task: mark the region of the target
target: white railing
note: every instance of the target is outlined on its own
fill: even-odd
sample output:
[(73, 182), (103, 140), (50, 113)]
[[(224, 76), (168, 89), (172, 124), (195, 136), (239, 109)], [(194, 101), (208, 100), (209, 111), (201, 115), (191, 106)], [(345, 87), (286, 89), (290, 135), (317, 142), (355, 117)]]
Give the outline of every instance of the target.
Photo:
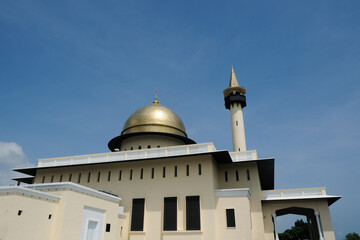
[(96, 154), (84, 155), (65, 157), (54, 158), (40, 159), (38, 161), (38, 167), (60, 166), (84, 164), (104, 162), (120, 161), (124, 161), (138, 159), (142, 159), (164, 157), (194, 154), (210, 152), (217, 151), (212, 143), (204, 143), (198, 144), (176, 146), (159, 148), (139, 150), (129, 151), (113, 152)]
[(229, 153), (233, 161), (233, 162), (244, 161), (253, 160), (257, 160), (257, 154), (256, 150), (247, 150), (249, 151), (237, 152), (231, 152)]
[(277, 190), (263, 191), (263, 199), (266, 200), (276, 199), (287, 198), (293, 198), (306, 197), (321, 196), (326, 195), (326, 191), (324, 187), (320, 188), (315, 188), (295, 189)]

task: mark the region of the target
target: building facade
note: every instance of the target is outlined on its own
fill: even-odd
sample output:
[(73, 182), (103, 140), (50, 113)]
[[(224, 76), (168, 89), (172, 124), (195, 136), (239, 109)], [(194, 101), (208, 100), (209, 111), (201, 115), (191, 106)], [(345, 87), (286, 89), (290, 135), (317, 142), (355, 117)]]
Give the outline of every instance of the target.
[(325, 188), (274, 190), (274, 159), (258, 159), (256, 150), (246, 150), (243, 110), (246, 105), (245, 88), (239, 86), (232, 68), (229, 86), (224, 92), (225, 106), (230, 112), (233, 137), (233, 152), (225, 151), (218, 151), (212, 143), (196, 143), (188, 137), (182, 119), (172, 111), (159, 103), (156, 96), (153, 103), (134, 112), (125, 123), (121, 135), (111, 139), (108, 145), (111, 152), (105, 153), (45, 159), (40, 159), (36, 168), (24, 168), (14, 170), (29, 175), (15, 180), (29, 185), (0, 188), (0, 212), (6, 212), (9, 216), (0, 220), (0, 228), (9, 229), (4, 233), (0, 233), (0, 239), (18, 239), (15, 226), (21, 227), (41, 215), (36, 213), (41, 209), (45, 215), (55, 220), (40, 218), (38, 228), (47, 228), (46, 233), (39, 230), (34, 239), (162, 239), (166, 240), (179, 239), (202, 239), (206, 240), (225, 239), (249, 239), (267, 240), (278, 239), (276, 217), (291, 213), (306, 216), (310, 227), (310, 239), (335, 239), (329, 211), (329, 206), (341, 197), (327, 195)]

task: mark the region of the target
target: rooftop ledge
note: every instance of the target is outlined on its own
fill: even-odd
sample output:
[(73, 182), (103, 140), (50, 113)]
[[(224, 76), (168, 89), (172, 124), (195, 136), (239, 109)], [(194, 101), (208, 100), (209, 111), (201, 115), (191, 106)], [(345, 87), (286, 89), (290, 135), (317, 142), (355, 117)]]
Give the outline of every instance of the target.
[(269, 201), (290, 200), (308, 200), (321, 199), (325, 199), (327, 200), (329, 205), (330, 205), (342, 197), (338, 196), (327, 195), (325, 187), (321, 187), (319, 188), (315, 188), (293, 189), (271, 190), (266, 191), (262, 191), (262, 201)]
[[(160, 158), (163, 157), (180, 156), (204, 153), (209, 153), (217, 151), (213, 143), (203, 143), (199, 144), (184, 145), (150, 149), (138, 150), (115, 152), (104, 153), (85, 155), (80, 155), (74, 156), (53, 158), (39, 159), (38, 162), (38, 167), (46, 167), (61, 166), (74, 165), (87, 164), (109, 162), (122, 161), (126, 161), (142, 159)], [(257, 154), (255, 150), (250, 150), (252, 151), (236, 152), (229, 153), (231, 157), (233, 162), (255, 160), (257, 159)]]

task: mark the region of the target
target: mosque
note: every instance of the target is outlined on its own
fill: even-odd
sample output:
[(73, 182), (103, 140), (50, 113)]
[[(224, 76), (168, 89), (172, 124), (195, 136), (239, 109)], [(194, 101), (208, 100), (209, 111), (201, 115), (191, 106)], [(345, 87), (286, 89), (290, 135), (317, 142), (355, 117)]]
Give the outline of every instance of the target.
[(230, 239), (278, 240), (277, 217), (288, 214), (298, 214), (307, 218), (311, 240), (335, 240), (329, 209), (329, 206), (339, 199), (339, 196), (327, 195), (325, 188), (286, 189), (274, 190), (274, 158), (258, 159), (256, 150), (247, 150), (246, 145), (243, 110), (246, 106), (246, 89), (240, 86), (232, 69), (229, 86), (223, 91), (226, 109), (230, 111), (233, 145), (233, 151), (218, 151), (212, 143), (197, 143), (188, 137), (184, 124), (178, 115), (168, 108), (159, 103), (156, 97), (153, 103), (137, 110), (126, 120), (121, 134), (110, 140), (108, 144), (110, 151), (106, 153), (39, 159), (37, 167), (14, 169), (28, 176), (15, 179), (19, 184), (15, 186), (0, 187), (0, 240), (26, 239), (47, 240), (67, 240), (71, 239), (90, 240), (178, 240), (216, 240)]

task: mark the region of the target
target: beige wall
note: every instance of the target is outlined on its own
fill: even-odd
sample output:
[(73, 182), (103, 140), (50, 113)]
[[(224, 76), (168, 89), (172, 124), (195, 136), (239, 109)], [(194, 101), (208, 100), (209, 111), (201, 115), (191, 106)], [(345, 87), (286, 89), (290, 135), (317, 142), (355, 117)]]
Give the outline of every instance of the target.
[[(262, 211), (261, 200), (261, 189), (259, 176), (256, 162), (246, 162), (244, 163), (236, 163), (224, 164), (220, 165), (218, 172), (219, 180), (219, 186), (221, 189), (242, 188), (249, 188), (251, 193), (250, 202), (251, 215), (252, 227), (252, 239), (257, 240), (263, 240), (265, 236), (264, 235), (263, 215)], [(228, 182), (225, 181), (225, 171), (228, 175)], [(237, 182), (236, 176), (236, 171), (238, 172), (239, 180)], [(247, 171), (249, 171), (250, 180), (248, 180), (247, 175)]]
[[(133, 161), (80, 166), (62, 167), (50, 169), (38, 169), (35, 182), (39, 183), (45, 175), (45, 182), (49, 182), (54, 175), (54, 181), (59, 181), (61, 173), (63, 181), (67, 181), (72, 173), (72, 181), (78, 184), (78, 177), (81, 172), (81, 179), (80, 184), (96, 189), (101, 189), (117, 195), (122, 198), (122, 204), (125, 208), (126, 217), (123, 232), (124, 240), (128, 235), (130, 239), (177, 239), (180, 235), (182, 239), (214, 239), (222, 235), (240, 231), (242, 224), (237, 230), (221, 231), (218, 226), (223, 226), (224, 222), (216, 217), (218, 213), (214, 210), (222, 205), (223, 200), (219, 201), (214, 194), (214, 189), (245, 188), (250, 188), (251, 196), (248, 204), (250, 209), (242, 217), (251, 219), (251, 234), (241, 229), (243, 236), (252, 236), (252, 239), (264, 239), (264, 233), (260, 194), (260, 185), (257, 167), (257, 163), (218, 164), (209, 154), (179, 157), (140, 161)], [(194, 196), (200, 196), (201, 214), (201, 232), (186, 231), (186, 196)], [(179, 235), (162, 230), (163, 226), (162, 220), (164, 197), (177, 197), (178, 203), (177, 227)], [(145, 208), (144, 233), (130, 232), (132, 198), (145, 198)], [(225, 181), (224, 171), (228, 171), (228, 182)], [(177, 165), (177, 177), (173, 176), (175, 167)], [(150, 178), (152, 169), (154, 167), (154, 179)], [(189, 176), (186, 176), (186, 168), (189, 164)], [(163, 179), (163, 167), (166, 167), (166, 175)], [(247, 169), (250, 174), (250, 180), (247, 180)], [(239, 174), (239, 181), (236, 180), (236, 170)], [(143, 180), (139, 177), (143, 168)], [(199, 175), (199, 164), (201, 164), (201, 175)], [(132, 169), (132, 180), (130, 180), (130, 173)], [(90, 182), (87, 181), (90, 172)], [(121, 171), (121, 180), (118, 179)], [(100, 171), (100, 178), (97, 182)], [(110, 181), (108, 181), (110, 171)]]
[[(57, 208), (57, 203), (52, 201), (41, 200), (36, 197), (25, 196), (14, 194), (7, 195), (0, 195), (0, 239), (5, 240), (26, 239), (47, 240), (51, 238), (54, 228), (54, 224)], [(20, 216), (17, 214), (20, 209), (22, 212)], [(48, 219), (50, 213), (53, 218)]]

